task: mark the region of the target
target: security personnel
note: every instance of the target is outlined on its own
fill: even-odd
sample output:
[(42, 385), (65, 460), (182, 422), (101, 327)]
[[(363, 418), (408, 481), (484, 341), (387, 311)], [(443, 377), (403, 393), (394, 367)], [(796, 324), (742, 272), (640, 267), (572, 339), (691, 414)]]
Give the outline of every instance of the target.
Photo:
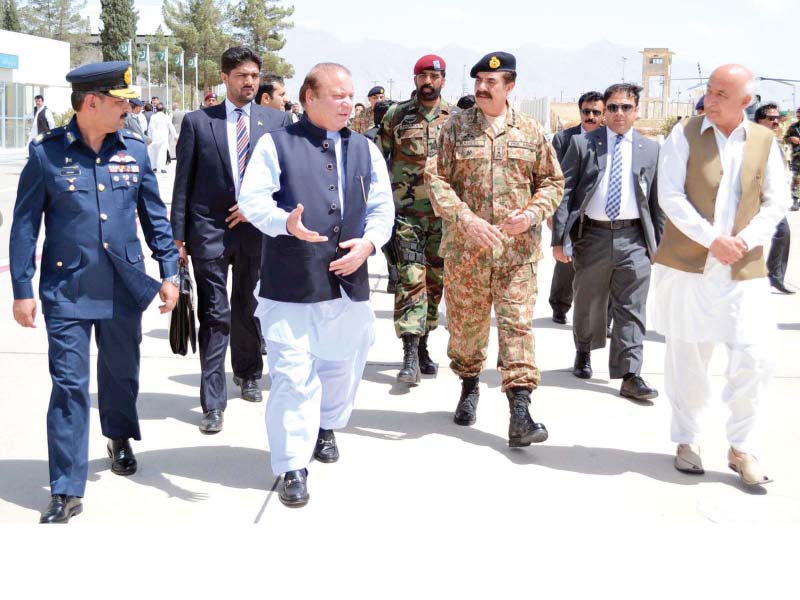
[(448, 350), (452, 369), (462, 380), (462, 392), (453, 418), (457, 424), (467, 426), (475, 423), (479, 392), (479, 376), (486, 360), (492, 308), (496, 316), (499, 341), (498, 368), (510, 407), (509, 446), (521, 447), (547, 440), (548, 432), (543, 424), (534, 422), (529, 411), (531, 391), (537, 388), (541, 377), (534, 358), (533, 311), (536, 298), (536, 264), (541, 257), (541, 223), (552, 215), (563, 195), (564, 179), (552, 146), (548, 143), (538, 122), (512, 108), (507, 101), (516, 81), (516, 58), (507, 52), (496, 52), (484, 56), (469, 72), (475, 80), (476, 106), (452, 116), (442, 128), (435, 160), (428, 161), (424, 174), (430, 200), (442, 219), (440, 254), (445, 260), (444, 279), (447, 292), (449, 337)]
[[(76, 114), (67, 125), (38, 136), (30, 145), (28, 161), (20, 177), (10, 238), (10, 263), (14, 297), (13, 318), (23, 327), (34, 327), (37, 308), (32, 285), (35, 269), (36, 244), (43, 215), (45, 232), (39, 289), (47, 332), (52, 386), (47, 422), (51, 501), (39, 522), (44, 523), (66, 522), (81, 511), (88, 469), (90, 335), (94, 327), (97, 346), (98, 401), (102, 432), (107, 437), (112, 473), (131, 476), (138, 467), (128, 438), (140, 439), (136, 401), (138, 389), (142, 313), (158, 293), (164, 303), (160, 308), (162, 314), (172, 310), (178, 298), (177, 275), (178, 254), (142, 137), (122, 128), (134, 91), (129, 88), (131, 72), (129, 62), (117, 61), (83, 65), (66, 76), (72, 87), (71, 102)], [(159, 263), (162, 283), (145, 274), (144, 256), (137, 232), (137, 216), (154, 257)]]
[(446, 75), (446, 63), (440, 56), (429, 54), (420, 58), (414, 66), (414, 82), (417, 93), (412, 99), (391, 107), (383, 120), (378, 139), (379, 146), (389, 162), (396, 217), (393, 237), (398, 273), (398, 282), (395, 294), (394, 317), (396, 335), (403, 341), (403, 365), (397, 376), (398, 382), (416, 385), (420, 380), (420, 373), (435, 374), (439, 366), (428, 356), (428, 333), (438, 326), (438, 308), (443, 292), (443, 276), (444, 260), (438, 255), (442, 234), (442, 221), (434, 212), (424, 182), (424, 171), (427, 160), (436, 156), (439, 133), (451, 114), (450, 105), (440, 97)]
[(368, 100), (370, 104), (369, 108), (360, 112), (353, 120), (351, 127), (352, 130), (358, 133), (364, 133), (373, 126), (374, 120), (374, 110), (377, 103), (385, 99), (385, 89), (381, 86), (375, 86), (368, 91)]

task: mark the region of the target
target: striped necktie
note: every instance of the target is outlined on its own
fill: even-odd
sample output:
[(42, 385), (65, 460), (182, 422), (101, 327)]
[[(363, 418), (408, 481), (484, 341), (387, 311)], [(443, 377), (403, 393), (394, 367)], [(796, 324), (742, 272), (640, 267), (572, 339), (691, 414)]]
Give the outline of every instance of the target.
[(622, 166), (622, 142), (625, 137), (621, 134), (617, 134), (616, 139), (615, 146), (612, 158), (609, 179), (607, 199), (605, 210), (606, 214), (611, 221), (616, 220), (620, 213), (621, 202)]
[(249, 152), (249, 136), (245, 122), (245, 116), (244, 112), (240, 107), (234, 110), (238, 115), (236, 126), (237, 153), (239, 182), (241, 184), (244, 174)]

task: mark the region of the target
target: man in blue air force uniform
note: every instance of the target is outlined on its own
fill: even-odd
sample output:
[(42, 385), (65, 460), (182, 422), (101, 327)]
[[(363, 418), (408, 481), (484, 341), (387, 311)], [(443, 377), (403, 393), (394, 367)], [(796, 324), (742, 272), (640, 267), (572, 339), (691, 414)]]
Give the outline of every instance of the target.
[(320, 462), (331, 463), (340, 458), (333, 431), (346, 426), (374, 336), (366, 259), (389, 240), (394, 219), (394, 208), (387, 167), (376, 145), (346, 127), (353, 103), (353, 85), (349, 71), (340, 65), (325, 63), (315, 66), (306, 77), (299, 94), (306, 112), (300, 121), (281, 130), (262, 135), (244, 177), (238, 203), (241, 215), (265, 234), (257, 315), (267, 344), (269, 370), (272, 381), (266, 416), (273, 474), (284, 475), (278, 498), (287, 506), (303, 506), (307, 501), (307, 466), (312, 456)]
[[(138, 467), (128, 439), (141, 439), (136, 404), (138, 386), (142, 313), (158, 293), (163, 303), (161, 313), (172, 311), (178, 298), (177, 273), (178, 254), (142, 136), (121, 128), (135, 91), (129, 88), (131, 70), (128, 62), (119, 61), (83, 65), (66, 76), (72, 87), (71, 103), (76, 113), (68, 125), (38, 136), (30, 145), (28, 161), (20, 177), (10, 239), (10, 262), (14, 296), (14, 318), (22, 327), (34, 327), (37, 307), (32, 288), (37, 240), (43, 215), (45, 231), (39, 291), (48, 337), (52, 389), (47, 418), (51, 502), (41, 518), (42, 523), (66, 522), (81, 511), (88, 470), (90, 335), (94, 327), (97, 346), (98, 401), (102, 433), (106, 436), (114, 474), (131, 476)], [(159, 262), (161, 283), (145, 274), (144, 256), (137, 232), (137, 214), (154, 258)]]

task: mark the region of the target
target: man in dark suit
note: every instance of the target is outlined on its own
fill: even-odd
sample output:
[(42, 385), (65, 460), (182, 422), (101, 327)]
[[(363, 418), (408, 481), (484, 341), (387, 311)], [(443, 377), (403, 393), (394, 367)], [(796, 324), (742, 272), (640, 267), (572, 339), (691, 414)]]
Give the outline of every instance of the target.
[[(603, 96), (600, 92), (590, 91), (583, 94), (579, 99), (580, 125), (563, 130), (556, 134), (552, 141), (559, 163), (563, 161), (572, 137), (579, 134), (584, 135), (595, 130), (603, 124), (603, 113), (604, 109)], [(567, 324), (566, 314), (572, 307), (574, 266), (570, 263), (564, 263), (557, 261), (553, 273), (549, 301), (553, 311), (552, 321), (561, 324)], [(552, 218), (548, 221), (552, 230)]]
[(590, 350), (605, 347), (608, 297), (612, 300), (613, 326), (609, 356), (610, 378), (623, 378), (620, 395), (637, 400), (650, 400), (659, 394), (640, 377), (645, 329), (645, 307), (650, 277), (650, 266), (663, 230), (664, 217), (657, 203), (656, 176), (659, 146), (632, 129), (638, 114), (640, 86), (625, 83), (612, 85), (604, 93), (606, 125), (585, 136), (573, 136), (562, 163), (565, 179), (564, 197), (554, 217), (552, 246), (554, 257), (561, 262), (570, 262), (562, 249), (569, 240), (573, 246), (573, 263), (575, 268), (573, 333), (576, 347), (573, 375), (587, 379), (592, 376)]
[[(772, 239), (767, 260), (768, 276), (771, 286), (783, 294), (794, 294), (795, 291), (787, 287), (784, 280), (788, 264), (791, 234), (787, 219), (785, 217), (779, 222)], [(780, 142), (780, 113), (777, 103), (770, 102), (763, 104), (757, 108), (754, 117), (755, 122), (770, 129), (776, 136), (779, 150), (783, 153)]]
[[(191, 255), (197, 287), (201, 370), (200, 400), (203, 412), (200, 429), (204, 433), (217, 433), (222, 429), (224, 412), (227, 402), (227, 390), (224, 366), (228, 343), (230, 338), (234, 382), (240, 386), (242, 399), (257, 402), (263, 399), (257, 381), (261, 378), (263, 366), (259, 325), (255, 316), (256, 300), (253, 293), (259, 277), (262, 236), (239, 212), (237, 200), (242, 178), (252, 149), (262, 134), (290, 124), (288, 116), (283, 112), (252, 104), (258, 87), (261, 58), (246, 46), (227, 49), (221, 58), (222, 78), (228, 91), (224, 103), (188, 113), (183, 120), (177, 148), (177, 165), (173, 196), (171, 218), (176, 244), (184, 261)], [(230, 304), (227, 293), (228, 267), (233, 275)]]

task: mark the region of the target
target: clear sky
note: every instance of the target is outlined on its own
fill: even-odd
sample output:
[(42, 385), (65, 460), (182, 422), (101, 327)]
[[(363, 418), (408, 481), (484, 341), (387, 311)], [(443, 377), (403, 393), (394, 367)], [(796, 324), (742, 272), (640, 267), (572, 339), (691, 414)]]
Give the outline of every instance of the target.
[[(592, 41), (605, 40), (635, 47), (668, 47), (679, 55), (701, 63), (706, 74), (714, 66), (728, 62), (742, 62), (763, 76), (800, 79), (800, 4), (795, 0), (663, 0), (567, 0), (562, 2), (518, 1), (493, 2), (484, 0), (402, 0), (398, 2), (355, 0), (297, 0), (294, 20), (297, 25), (326, 30), (346, 42), (367, 39), (378, 39), (412, 47), (430, 47), (433, 51), (451, 44), (491, 51), (531, 44), (553, 47), (583, 46)], [(140, 33), (151, 33), (161, 21), (161, 0), (137, 0)], [(100, 0), (89, 0), (87, 10), (96, 32), (100, 8)]]

